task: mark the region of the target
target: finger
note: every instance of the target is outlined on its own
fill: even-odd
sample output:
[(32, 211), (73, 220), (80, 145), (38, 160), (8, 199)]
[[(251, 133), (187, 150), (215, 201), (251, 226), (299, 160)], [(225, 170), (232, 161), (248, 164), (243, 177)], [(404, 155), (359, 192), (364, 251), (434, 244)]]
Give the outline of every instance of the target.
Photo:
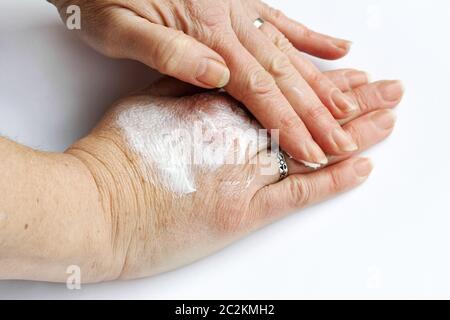
[(260, 12), (262, 18), (272, 24), (285, 35), (298, 50), (320, 58), (333, 60), (341, 58), (349, 52), (351, 45), (350, 41), (339, 39), (315, 32), (309, 29), (305, 26), (285, 16), (281, 11), (274, 9), (263, 3), (260, 4), (258, 12)]
[[(358, 151), (353, 154), (343, 156), (329, 157), (329, 166), (342, 161), (362, 152), (372, 147), (381, 142), (390, 136), (394, 128), (396, 121), (396, 117), (392, 110), (378, 110), (365, 115), (350, 122), (344, 126), (345, 129), (358, 144)], [(276, 183), (279, 179), (279, 173), (278, 162), (275, 154), (262, 152), (258, 154), (257, 163), (257, 177), (255, 180), (258, 190), (268, 185)], [(309, 168), (293, 159), (286, 157), (287, 164), (290, 175), (309, 173), (315, 169)]]
[[(347, 123), (344, 128), (352, 137), (357, 143), (358, 147), (358, 151), (353, 154), (342, 156), (333, 156), (329, 157), (329, 166), (349, 158), (356, 154), (363, 152), (388, 138), (392, 134), (396, 121), (396, 117), (393, 111), (389, 110), (378, 110), (362, 116)], [(313, 169), (307, 167), (293, 160), (288, 158), (287, 161), (290, 173), (294, 174), (311, 172)]]
[(228, 30), (218, 29), (206, 35), (205, 39), (214, 50), (224, 57), (232, 73), (232, 77), (226, 89), (232, 96), (243, 103), (257, 119), (264, 128), (279, 130), (279, 142), (282, 147), (297, 160), (316, 163), (322, 163), (327, 160), (325, 154), (312, 138), (309, 132), (300, 118), (292, 108), (277, 86), (273, 78), (242, 45), (232, 29)]
[(314, 139), (322, 148), (326, 153), (336, 155), (354, 151), (356, 146), (349, 136), (345, 133), (329, 111), (322, 103), (315, 93), (290, 62), (289, 58), (282, 52), (262, 33), (248, 20), (247, 23), (240, 24), (235, 22), (234, 27), (241, 42), (247, 49), (272, 76), (275, 80), (278, 86), (293, 108), (303, 121), (312, 135)]
[(294, 48), (288, 39), (277, 29), (270, 22), (266, 22), (258, 29), (263, 33), (274, 43), (276, 47), (288, 56), (292, 64), (298, 71), (317, 95), (325, 106), (330, 110), (334, 117), (338, 119), (347, 117), (353, 112), (357, 110), (357, 106), (327, 77), (308, 59), (303, 56), (298, 50)]
[(339, 70), (328, 71), (324, 72), (324, 75), (333, 82), (336, 87), (343, 92), (347, 92), (364, 85), (369, 83), (370, 77), (366, 72), (353, 69), (343, 69)]
[(307, 174), (298, 174), (292, 175), (278, 183), (266, 187), (257, 192), (252, 201), (251, 206), (253, 215), (253, 219), (257, 220), (260, 226), (270, 223), (278, 219), (291, 212), (320, 202), (356, 187), (364, 182), (370, 174), (373, 168), (370, 160), (363, 158), (352, 158), (321, 170)]
[(392, 108), (399, 104), (404, 94), (404, 87), (401, 81), (380, 81), (362, 86), (346, 93), (348, 97), (355, 101), (358, 106), (358, 111), (348, 118), (342, 120), (341, 123), (347, 123), (351, 120), (362, 115), (379, 109)]
[(230, 73), (223, 58), (217, 53), (198, 41), (180, 31), (174, 30), (160, 25), (154, 24), (143, 18), (131, 14), (124, 15), (122, 14), (117, 18), (122, 19), (123, 27), (118, 31), (114, 38), (113, 43), (107, 44), (115, 49), (115, 56), (137, 60), (157, 70), (162, 73), (176, 78), (188, 83), (205, 88), (220, 88), (225, 86), (229, 82)]

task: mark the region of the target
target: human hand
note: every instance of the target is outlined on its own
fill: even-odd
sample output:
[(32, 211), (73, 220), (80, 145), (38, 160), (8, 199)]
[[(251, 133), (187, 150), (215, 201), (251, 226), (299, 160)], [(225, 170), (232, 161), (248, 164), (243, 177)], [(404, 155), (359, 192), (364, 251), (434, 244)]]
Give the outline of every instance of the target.
[[(327, 160), (325, 154), (334, 155), (348, 154), (355, 151), (356, 145), (335, 120), (348, 117), (357, 109), (357, 105), (317, 69), (301, 52), (327, 59), (337, 59), (347, 54), (351, 43), (314, 32), (287, 17), (258, 0), (163, 0), (139, 0), (135, 1), (115, 0), (53, 0), (64, 19), (67, 15), (66, 8), (70, 5), (79, 5), (82, 15), (82, 28), (79, 33), (86, 42), (105, 55), (116, 58), (128, 58), (137, 60), (163, 73), (203, 88), (224, 87), (235, 98), (243, 103), (266, 129), (280, 129), (280, 143), (284, 150), (297, 160), (313, 166), (326, 164)], [(253, 24), (257, 17), (266, 20), (258, 30)]]
[[(329, 167), (313, 172), (292, 159), (287, 159), (290, 173), (286, 179), (279, 181), (279, 172), (274, 154), (265, 152), (269, 141), (253, 132), (261, 127), (246, 115), (234, 100), (221, 93), (210, 93), (188, 96), (194, 88), (175, 82), (164, 80), (143, 94), (122, 100), (110, 111), (90, 135), (76, 143), (66, 152), (83, 163), (93, 175), (109, 225), (111, 243), (105, 247), (111, 254), (110, 279), (125, 279), (149, 276), (179, 267), (216, 251), (239, 238), (280, 218), (289, 213), (321, 201), (357, 186), (367, 179), (373, 168), (370, 162), (353, 154), (329, 158)], [(386, 138), (392, 131), (395, 121), (391, 108), (398, 104), (403, 94), (399, 82), (385, 81), (366, 84), (361, 73), (353, 70), (326, 72), (328, 78), (358, 104), (358, 111), (350, 118), (342, 120), (343, 129), (358, 143), (358, 151), (363, 151)], [(237, 135), (231, 136), (232, 144), (222, 138), (228, 128)], [(192, 137), (195, 132), (203, 134), (203, 141)], [(228, 158), (241, 161), (229, 162)]]

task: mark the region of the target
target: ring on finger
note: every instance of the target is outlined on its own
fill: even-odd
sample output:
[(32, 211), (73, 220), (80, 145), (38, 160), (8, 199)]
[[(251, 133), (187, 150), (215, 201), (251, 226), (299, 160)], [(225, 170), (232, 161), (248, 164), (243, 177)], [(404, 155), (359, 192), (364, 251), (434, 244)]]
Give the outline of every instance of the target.
[(283, 152), (281, 150), (277, 152), (277, 158), (279, 169), (279, 179), (280, 181), (284, 179), (288, 176), (289, 172), (288, 166), (286, 160), (286, 158)]
[(265, 22), (262, 18), (258, 18), (254, 21), (253, 25), (254, 24), (257, 29), (260, 29), (264, 23)]

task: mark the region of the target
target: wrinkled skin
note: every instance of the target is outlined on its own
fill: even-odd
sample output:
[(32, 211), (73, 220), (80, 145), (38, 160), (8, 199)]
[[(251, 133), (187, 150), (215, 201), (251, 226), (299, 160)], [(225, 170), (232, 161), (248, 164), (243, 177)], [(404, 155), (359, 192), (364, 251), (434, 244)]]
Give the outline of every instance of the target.
[[(72, 0), (53, 0), (64, 20), (68, 18), (67, 8), (72, 4), (81, 8), (81, 29), (77, 32), (88, 44), (109, 57), (138, 60), (162, 73), (203, 88), (224, 87), (229, 94), (246, 106), (265, 129), (280, 129), (280, 144), (295, 160), (318, 164), (326, 164), (326, 154), (337, 155), (347, 155), (355, 151), (357, 146), (350, 136), (343, 131), (335, 119), (344, 119), (357, 112), (358, 106), (350, 99), (331, 81), (320, 72), (303, 53), (327, 59), (341, 58), (349, 52), (350, 42), (313, 32), (304, 26), (258, 0)], [(260, 16), (265, 22), (258, 30), (253, 23)]]
[[(313, 172), (291, 159), (288, 159), (290, 174), (285, 180), (278, 182), (279, 175), (277, 170), (260, 174), (260, 163), (250, 163), (250, 159), (259, 157), (271, 160), (270, 154), (259, 152), (249, 155), (245, 164), (228, 164), (213, 170), (202, 170), (201, 166), (192, 165), (198, 191), (181, 195), (169, 191), (158, 183), (158, 174), (154, 166), (142, 166), (142, 156), (135, 151), (127, 139), (123, 127), (118, 126), (120, 115), (137, 106), (162, 105), (169, 110), (186, 107), (185, 114), (196, 113), (199, 109), (213, 113), (219, 103), (231, 117), (243, 117), (243, 113), (237, 111), (241, 106), (224, 93), (205, 93), (192, 95), (197, 89), (165, 78), (142, 94), (120, 100), (107, 114), (90, 135), (74, 144), (67, 152), (82, 161), (92, 174), (101, 195), (102, 206), (109, 219), (108, 225), (112, 242), (104, 247), (111, 248), (111, 279), (124, 279), (148, 276), (179, 267), (212, 253), (250, 232), (274, 221), (289, 213), (318, 202), (359, 185), (369, 176), (372, 167), (367, 160), (352, 156), (330, 158), (330, 166)], [(359, 150), (364, 150), (386, 138), (392, 131), (395, 121), (390, 109), (400, 102), (402, 95), (395, 82), (386, 81), (369, 84), (359, 81), (359, 72), (351, 69), (326, 73), (329, 78), (359, 104), (360, 110), (354, 118), (343, 121), (343, 128), (358, 141)], [(156, 130), (142, 133), (157, 136), (162, 133)]]

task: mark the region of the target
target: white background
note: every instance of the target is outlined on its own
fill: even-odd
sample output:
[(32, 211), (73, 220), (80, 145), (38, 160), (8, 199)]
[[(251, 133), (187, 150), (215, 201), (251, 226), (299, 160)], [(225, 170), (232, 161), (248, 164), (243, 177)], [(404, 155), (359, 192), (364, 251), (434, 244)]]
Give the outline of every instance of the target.
[[(398, 128), (390, 139), (368, 153), (376, 167), (370, 180), (362, 187), (350, 193), (292, 216), (250, 236), (225, 250), (192, 265), (179, 270), (144, 280), (87, 285), (78, 291), (68, 291), (64, 285), (15, 281), (0, 282), (0, 298), (147, 298), (151, 299), (198, 298), (450, 298), (450, 203), (449, 126), (450, 22), (450, 2), (445, 0), (421, 1), (392, 1), (272, 0), (271, 3), (312, 28), (353, 40), (355, 44), (349, 57), (337, 62), (319, 64), (324, 69), (354, 67), (369, 71), (375, 79), (402, 79), (407, 89), (406, 97), (398, 110)], [(141, 87), (154, 78), (155, 74), (139, 64), (125, 61), (113, 61), (96, 54), (63, 28), (53, 7), (42, 0), (1, 0), (0, 8), (0, 134), (33, 147), (48, 150), (60, 151), (88, 132), (111, 103), (128, 92)]]

